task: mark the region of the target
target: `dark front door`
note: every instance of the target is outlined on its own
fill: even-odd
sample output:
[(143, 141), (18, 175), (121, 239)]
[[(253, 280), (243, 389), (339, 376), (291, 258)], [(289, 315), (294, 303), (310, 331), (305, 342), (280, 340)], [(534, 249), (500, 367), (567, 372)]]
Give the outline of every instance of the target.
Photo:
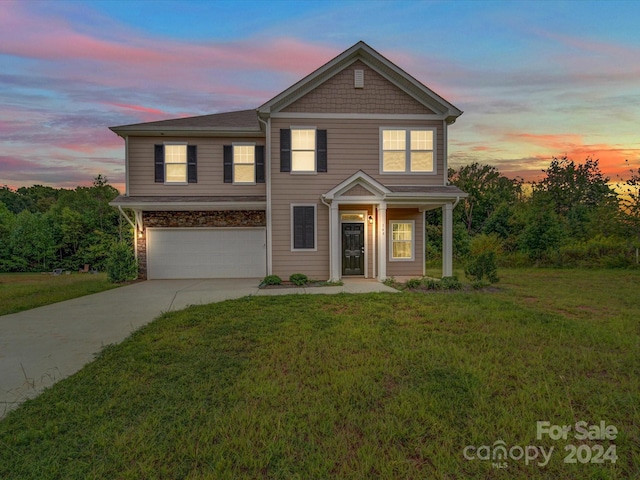
[(342, 223), (342, 275), (364, 275), (364, 224), (360, 223)]

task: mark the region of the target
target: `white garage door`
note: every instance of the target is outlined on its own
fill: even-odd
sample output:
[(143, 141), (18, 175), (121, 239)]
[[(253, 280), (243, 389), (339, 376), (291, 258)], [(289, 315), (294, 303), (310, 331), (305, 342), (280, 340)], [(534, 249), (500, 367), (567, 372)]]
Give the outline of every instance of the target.
[(263, 278), (266, 274), (266, 234), (264, 228), (235, 228), (221, 229), (195, 228), (173, 229), (150, 228), (147, 232), (147, 275), (149, 279), (214, 278)]

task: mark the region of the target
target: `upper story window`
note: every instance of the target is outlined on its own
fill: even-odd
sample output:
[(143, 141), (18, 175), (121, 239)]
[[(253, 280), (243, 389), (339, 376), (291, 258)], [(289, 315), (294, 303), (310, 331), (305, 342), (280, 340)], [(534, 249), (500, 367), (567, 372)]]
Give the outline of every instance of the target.
[(187, 144), (181, 145), (165, 145), (165, 183), (187, 183)]
[(305, 173), (327, 172), (327, 130), (316, 129), (315, 127), (293, 127), (290, 129), (280, 129), (280, 172)]
[(435, 173), (435, 158), (434, 151), (435, 129), (407, 128), (381, 128), (381, 173)]
[(316, 130), (308, 128), (302, 129), (295, 129), (291, 128), (291, 159), (292, 157), (291, 168), (291, 172), (316, 172)]
[(233, 145), (233, 183), (250, 184), (255, 183), (255, 145)]
[(165, 144), (155, 145), (155, 183), (176, 184), (197, 183), (197, 149), (196, 145), (189, 145), (185, 143), (167, 143)]
[(251, 143), (235, 143), (232, 145), (223, 145), (223, 153), (224, 183), (232, 183), (236, 185), (253, 185), (257, 183), (265, 183), (264, 146)]

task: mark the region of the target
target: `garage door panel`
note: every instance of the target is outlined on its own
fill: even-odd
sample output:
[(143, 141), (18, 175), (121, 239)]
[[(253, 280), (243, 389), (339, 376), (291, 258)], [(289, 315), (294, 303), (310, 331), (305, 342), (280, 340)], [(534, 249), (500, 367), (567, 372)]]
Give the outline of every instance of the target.
[(264, 228), (241, 229), (205, 229), (201, 228), (169, 229), (148, 229), (147, 247), (148, 279), (188, 278), (260, 278), (266, 276), (266, 236)]

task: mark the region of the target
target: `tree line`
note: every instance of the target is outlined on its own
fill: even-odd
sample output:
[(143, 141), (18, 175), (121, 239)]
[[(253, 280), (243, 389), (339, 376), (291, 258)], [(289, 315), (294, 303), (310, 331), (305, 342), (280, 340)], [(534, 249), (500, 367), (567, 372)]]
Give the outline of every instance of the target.
[[(598, 160), (587, 158), (582, 164), (565, 157), (553, 158), (540, 181), (526, 184), (520, 179), (512, 179), (502, 175), (496, 167), (477, 163), (449, 170), (450, 182), (469, 194), (454, 211), (454, 253), (458, 259), (474, 256), (489, 250), (495, 252), (498, 262), (504, 266), (519, 266), (538, 265), (568, 267), (623, 267), (637, 264), (640, 241), (640, 169), (629, 168), (628, 177), (617, 179), (621, 188), (616, 189), (601, 171)], [(427, 213), (427, 258), (438, 260), (441, 249), (441, 212), (435, 210)]]
[[(630, 168), (626, 179), (617, 179), (622, 189), (613, 189), (609, 179), (601, 172), (598, 160), (587, 158), (582, 164), (565, 157), (553, 158), (540, 181), (528, 185), (520, 179), (508, 178), (493, 166), (476, 163), (449, 170), (450, 182), (469, 194), (454, 210), (454, 254), (459, 262), (489, 251), (493, 252), (502, 266), (623, 267), (637, 265), (640, 242), (640, 168)], [(105, 270), (114, 244), (133, 250), (133, 231), (117, 210), (108, 204), (120, 193), (102, 176), (97, 176), (91, 187), (60, 189), (39, 185), (12, 190), (6, 187), (0, 188), (0, 272), (49, 271), (56, 268), (74, 271), (86, 264), (97, 270)], [(442, 243), (441, 210), (426, 211), (426, 247), (427, 261), (440, 262)]]
[(104, 270), (110, 250), (115, 242), (124, 240), (130, 243), (132, 238), (131, 230), (121, 217), (118, 210), (108, 204), (120, 193), (108, 183), (107, 178), (100, 175), (95, 178), (91, 187), (78, 187), (74, 189), (60, 189), (39, 185), (12, 190), (7, 187), (0, 188), (0, 271), (11, 272), (51, 271), (56, 268), (75, 271), (87, 264), (93, 269)]

